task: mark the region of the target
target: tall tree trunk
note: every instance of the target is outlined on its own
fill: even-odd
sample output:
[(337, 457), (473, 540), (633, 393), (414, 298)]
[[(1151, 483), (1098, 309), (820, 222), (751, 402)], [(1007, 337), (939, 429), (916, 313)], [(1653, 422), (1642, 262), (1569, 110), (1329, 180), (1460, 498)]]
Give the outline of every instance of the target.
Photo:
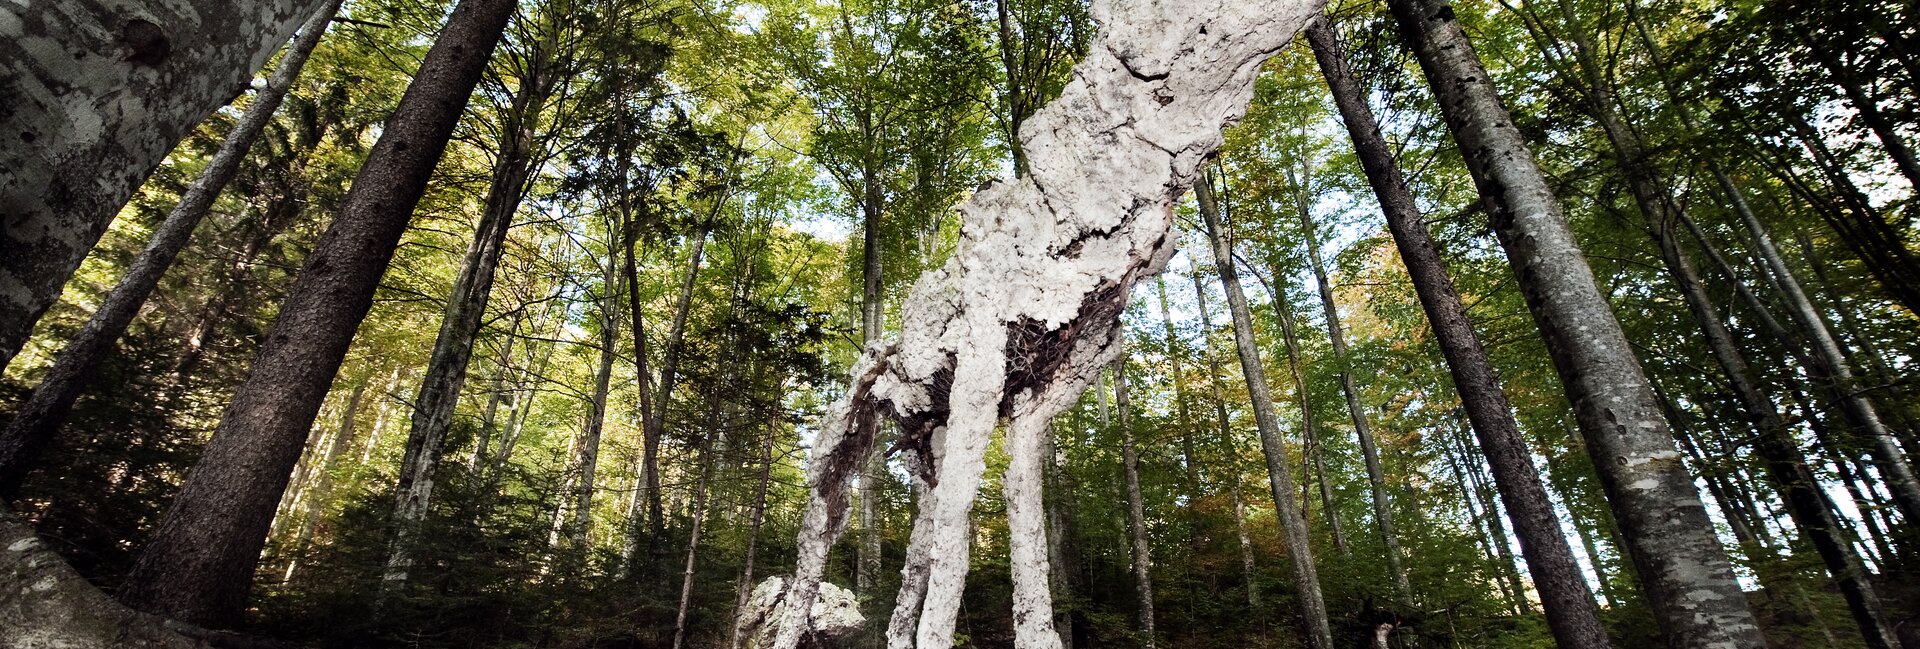
[(495, 277), (515, 215), (530, 186), (536, 133), (534, 126), (552, 83), (541, 66), (547, 54), (538, 50), (525, 55), (532, 61), (530, 73), (520, 80), (521, 86), (502, 118), (500, 145), (483, 211), (457, 277), (448, 294), (440, 328), (413, 406), (413, 414), (395, 493), (393, 523), (395, 527), (383, 577), (386, 584), (406, 581), (412, 561), (412, 547), (431, 500), (435, 474), (445, 450), (446, 437), (458, 405), (476, 339), (488, 308)]
[[(1413, 594), (1403, 561), (1402, 553), (1387, 494), (1386, 481), (1373, 434), (1352, 373), (1351, 359), (1330, 281), (1327, 275), (1320, 251), (1316, 226), (1308, 209), (1304, 190), (1297, 181), (1296, 209), (1301, 222), (1311, 268), (1315, 279), (1342, 390), (1367, 471), (1376, 521), (1385, 549), (1388, 572), (1400, 605), (1413, 606)], [(1326, 20), (1322, 19), (1312, 23), (1325, 30)]]
[[(882, 229), (883, 209), (881, 191), (875, 171), (869, 165), (862, 173), (862, 194), (861, 199), (863, 248), (861, 308), (861, 343), (863, 348), (881, 339), (884, 333), (885, 306), (884, 287), (884, 266)], [(884, 453), (867, 459), (858, 476), (859, 525), (860, 535), (855, 578), (855, 593), (869, 598), (878, 578), (881, 543), (878, 525), (878, 476), (886, 471)]]
[(600, 317), (600, 357), (594, 380), (589, 412), (574, 445), (572, 502), (568, 505), (569, 515), (565, 525), (567, 537), (575, 550), (585, 550), (591, 547), (592, 508), (601, 443), (606, 422), (612, 370), (618, 356), (617, 344), (618, 336), (621, 282), (615, 268), (617, 261), (610, 255), (603, 270), (603, 294), (598, 301)]
[[(1077, 591), (1078, 560), (1077, 551), (1072, 544), (1074, 486), (1066, 470), (1064, 455), (1058, 451), (1054, 438), (1055, 428), (1050, 424), (1041, 440), (1041, 448), (1044, 496), (1049, 574), (1053, 600), (1057, 602), (1073, 600)], [(1060, 638), (1060, 647), (1072, 647), (1075, 617), (1071, 608), (1055, 606), (1053, 625)]]
[(43, 2), (11, 6), (4, 11), (11, 36), (0, 43), (0, 61), (6, 61), (7, 74), (0, 76), (0, 96), (8, 98), (9, 109), (0, 115), (0, 132), (8, 133), (8, 146), (0, 149), (0, 236), (0, 329), (0, 370), (4, 370), (28, 339), (37, 320), (58, 299), (63, 287), (131, 196), (172, 149), (206, 117), (244, 91), (254, 75), (295, 30), (331, 0), (273, 0), (242, 5), (207, 0), (160, 5), (129, 5), (87, 2)]
[(515, 0), (461, 0), (425, 58), (342, 204), (338, 216), (313, 250), (210, 442), (118, 593), (122, 600), (144, 610), (207, 626), (232, 624), (240, 619), (271, 516), (320, 406), (358, 326), (370, 308), (374, 292), (459, 117), (515, 7)]
[[(665, 526), (658, 460), (672, 395), (676, 387), (680, 357), (683, 352), (686, 323), (692, 306), (693, 293), (703, 261), (710, 225), (699, 228), (691, 245), (687, 268), (682, 280), (672, 322), (664, 345), (659, 383), (652, 395), (655, 401), (650, 408), (651, 416), (644, 421), (642, 458), (643, 492), (651, 528), (644, 531), (649, 537), (657, 540)], [(636, 510), (641, 498), (635, 497), (635, 511), (629, 511), (627, 534), (623, 551), (623, 559), (630, 564), (637, 556), (643, 532)]]
[[(1320, 441), (1320, 430), (1306, 381), (1305, 367), (1292, 317), (1284, 292), (1276, 285), (1271, 292), (1274, 302), (1276, 316), (1281, 326), (1288, 367), (1301, 413), (1302, 429), (1303, 471), (1310, 471), (1317, 488), (1326, 521), (1336, 552), (1343, 557), (1351, 554), (1344, 527), (1335, 505), (1324, 460), (1323, 445)], [(1305, 511), (1309, 504), (1303, 487), (1301, 496), (1302, 518), (1309, 519)], [(1277, 283), (1282, 275), (1276, 268), (1273, 274)]]
[[(735, 617), (746, 608), (754, 579), (759, 537), (765, 518), (767, 499), (775, 457), (774, 450), (777, 438), (772, 431), (767, 431), (768, 437), (763, 451), (761, 472), (757, 483), (749, 526), (749, 531), (740, 576), (736, 582)], [(738, 625), (730, 625), (727, 649), (741, 649), (741, 640)]]
[(1592, 595), (1575, 560), (1496, 373), (1470, 321), (1445, 264), (1386, 140), (1329, 24), (1321, 20), (1308, 27), (1307, 36), (1392, 235), (1450, 373), (1464, 411), (1493, 474), (1495, 486), (1509, 514), (1525, 560), (1558, 645), (1565, 649), (1599, 649), (1611, 643), (1597, 615)]
[(1555, 197), (1445, 0), (1391, 0), (1390, 7), (1433, 89), (1475, 181), (1582, 428), (1583, 435), (1667, 643), (1677, 648), (1760, 646), (1765, 642), (1672, 439), (1645, 377), (1580, 251)]
[[(1797, 527), (1810, 539), (1842, 592), (1869, 647), (1890, 649), (1895, 641), (1884, 621), (1878, 597), (1865, 579), (1865, 572), (1850, 543), (1842, 537), (1827, 501), (1775, 404), (1762, 392), (1743, 353), (1704, 286), (1673, 228), (1688, 217), (1674, 200), (1631, 127), (1614, 108), (1615, 99), (1592, 46), (1577, 25), (1570, 3), (1561, 0), (1560, 8), (1567, 23), (1590, 114), (1599, 122), (1663, 261), (1734, 394), (1735, 400), (1757, 435), (1754, 449), (1765, 461), (1769, 478), (1780, 492)], [(1885, 441), (1885, 448), (1876, 448), (1876, 458), (1889, 451), (1893, 476), (1904, 475), (1911, 485), (1912, 474), (1882, 426), (1875, 437)], [(1878, 423), (1867, 405), (1867, 422)]]
[[(227, 135), (211, 161), (155, 230), (150, 240), (84, 326), (71, 339), (30, 397), (16, 410), (14, 418), (0, 434), (0, 495), (12, 495), (46, 443), (56, 434), (101, 362), (106, 358), (186, 244), (192, 232), (233, 177), (255, 141), (268, 124), (326, 30), (341, 0), (330, 0), (301, 26), (299, 35), (288, 46), (278, 67)], [(4, 349), (6, 335), (0, 332), (0, 359), (10, 358), (13, 350)], [(0, 307), (0, 327), (4, 327), (7, 309)]]
[[(1213, 327), (1207, 300), (1207, 290), (1196, 267), (1191, 271), (1190, 276), (1196, 297), (1196, 306), (1201, 324), (1201, 336), (1207, 365), (1210, 402), (1213, 407), (1219, 442), (1226, 447), (1228, 456), (1238, 457), (1236, 446), (1221, 387), (1222, 375), (1219, 359), (1213, 347), (1211, 334)], [(1249, 607), (1256, 611), (1260, 609), (1257, 573), (1245, 519), (1245, 501), (1241, 492), (1241, 473), (1235, 470), (1230, 477), (1230, 486), (1235, 505), (1234, 514)], [(1189, 251), (1191, 259), (1196, 263), (1201, 258), (1196, 251)]]
[(1279, 430), (1279, 423), (1266, 382), (1264, 365), (1260, 357), (1247, 302), (1239, 282), (1228, 233), (1219, 217), (1210, 187), (1204, 180), (1193, 187), (1210, 239), (1216, 268), (1225, 290), (1234, 328), (1235, 338), (1259, 432), (1263, 454), (1268, 468), (1270, 488), (1288, 554), (1292, 562), (1308, 644), (1315, 649), (1332, 649), (1332, 639), (1306, 524), (1292, 498), (1295, 488), (1288, 462), (1287, 452)]
[(1139, 461), (1132, 429), (1132, 422), (1126, 375), (1126, 357), (1124, 353), (1114, 366), (1114, 393), (1122, 445), (1130, 545), (1140, 626), (1141, 645), (1150, 649), (1155, 646), (1155, 621), (1152, 579), (1152, 557), (1145, 517), (1138, 465)]
[(696, 568), (697, 552), (704, 528), (707, 511), (708, 489), (714, 467), (715, 460), (712, 456), (716, 448), (725, 447), (724, 434), (726, 423), (720, 420), (719, 403), (716, 399), (710, 405), (708, 439), (703, 441), (697, 451), (698, 475), (696, 479), (689, 511), (692, 520), (686, 550), (672, 644), (672, 649), (679, 649), (684, 646)]

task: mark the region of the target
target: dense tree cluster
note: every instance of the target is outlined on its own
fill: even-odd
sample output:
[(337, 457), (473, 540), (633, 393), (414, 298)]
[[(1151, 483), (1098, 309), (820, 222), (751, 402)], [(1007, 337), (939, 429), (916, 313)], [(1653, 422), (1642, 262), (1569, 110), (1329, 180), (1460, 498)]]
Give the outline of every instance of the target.
[[(0, 7), (0, 13), (0, 647), (220, 646), (409, 647), (1514, 647), (1920, 647), (1920, 532), (1920, 153), (1920, 6), (1884, 0), (1449, 0), (1183, 2), (1138, 0), (307, 0), (90, 3), (53, 0)], [(798, 603), (839, 596), (849, 590), (865, 622), (831, 637), (810, 633)], [(740, 625), (763, 581), (789, 608)]]

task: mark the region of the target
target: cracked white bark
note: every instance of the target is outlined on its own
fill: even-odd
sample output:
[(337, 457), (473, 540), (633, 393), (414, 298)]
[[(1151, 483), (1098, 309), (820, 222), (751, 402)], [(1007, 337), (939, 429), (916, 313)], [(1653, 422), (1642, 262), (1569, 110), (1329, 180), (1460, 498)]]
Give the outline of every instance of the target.
[[(897, 343), (870, 345), (855, 365), (853, 385), (823, 420), (808, 475), (811, 496), (798, 533), (796, 570), (785, 599), (810, 605), (818, 590), (828, 550), (848, 522), (847, 487), (873, 446), (871, 419), (890, 416), (898, 425), (902, 448), (928, 486), (911, 534), (903, 583), (889, 635), (890, 646), (949, 647), (967, 565), (967, 518), (980, 480), (987, 441), (1002, 416), (1024, 436), (1067, 407), (1117, 352), (1118, 317), (1133, 284), (1162, 270), (1174, 247), (1171, 205), (1221, 143), (1221, 129), (1242, 116), (1261, 62), (1284, 45), (1321, 3), (1311, 0), (1194, 3), (1169, 0), (1111, 0), (1094, 3), (1090, 14), (1105, 27), (1058, 100), (1041, 109), (1021, 130), (1031, 175), (981, 191), (960, 208), (964, 225), (958, 249), (943, 267), (923, 274), (904, 304)], [(1021, 588), (1015, 642), (1022, 647), (1058, 647), (1052, 628), (1043, 525), (1033, 535), (1013, 534), (1021, 581), (1038, 580)], [(772, 649), (793, 649), (806, 629), (802, 606), (791, 606), (777, 623)], [(1014, 489), (1009, 507), (1034, 512), (1041, 510), (1038, 490)]]
[(248, 3), (201, 0), (167, 2), (62, 0), (7, 4), (0, 8), (0, 97), (8, 98), (0, 112), (0, 173), (0, 259), (0, 369), (4, 369), (122, 206), (174, 146), (200, 121), (243, 91), (252, 76), (303, 21), (317, 12), (326, 0), (277, 0)]

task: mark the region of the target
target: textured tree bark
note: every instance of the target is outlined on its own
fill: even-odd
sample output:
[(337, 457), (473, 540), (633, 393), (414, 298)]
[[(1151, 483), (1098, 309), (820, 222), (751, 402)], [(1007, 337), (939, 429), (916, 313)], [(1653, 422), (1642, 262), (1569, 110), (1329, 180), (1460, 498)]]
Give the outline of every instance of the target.
[(341, 206), (339, 214), (310, 255), (253, 362), (249, 376), (236, 391), (208, 447), (154, 533), (119, 593), (132, 606), (207, 627), (238, 622), (274, 510), (319, 408), (358, 327), (371, 305), (374, 291), (460, 115), (515, 7), (514, 0), (462, 0), (423, 62)]
[(27, 340), (36, 321), (59, 296), (64, 285), (129, 198), (166, 155), (197, 123), (241, 93), (274, 51), (329, 0), (275, 0), (254, 3), (208, 0), (163, 4), (112, 0), (104, 2), (41, 2), (11, 5), (0, 11), (0, 71), (0, 96), (9, 97), (9, 109), (0, 114), (0, 129), (10, 144), (0, 151), (0, 255), (0, 369), (4, 369)]
[(300, 34), (289, 44), (277, 68), (221, 144), (211, 161), (155, 230), (151, 239), (131, 264), (125, 276), (103, 300), (91, 318), (68, 343), (35, 391), (16, 411), (14, 418), (0, 434), (0, 495), (12, 494), (46, 443), (57, 433), (78, 397), (188, 241), (191, 234), (238, 169), (258, 135), (265, 129), (332, 19), (341, 0), (330, 0), (301, 26)]
[(1589, 590), (1575, 560), (1494, 369), (1483, 348), (1390, 147), (1384, 137), (1328, 21), (1322, 19), (1307, 27), (1307, 36), (1395, 242), (1449, 370), (1466, 415), (1492, 471), (1495, 485), (1508, 511), (1531, 576), (1559, 647), (1597, 649), (1610, 645)]
[(1457, 140), (1561, 379), (1659, 624), (1673, 648), (1762, 646), (1765, 642), (1677, 450), (1646, 379), (1578, 247), (1554, 195), (1445, 0), (1392, 0), (1389, 5), (1439, 100), (1444, 117)]
[[(1374, 436), (1351, 371), (1351, 361), (1333, 292), (1320, 252), (1317, 229), (1302, 195), (1296, 206), (1306, 240), (1309, 261), (1315, 280), (1345, 400), (1367, 471), (1376, 521), (1385, 549), (1388, 572), (1400, 605), (1413, 606), (1413, 593), (1403, 562), (1403, 556), (1387, 493), (1384, 474)], [(1323, 28), (1326, 20), (1314, 21)]]
[(1134, 572), (1140, 627), (1141, 645), (1149, 649), (1155, 647), (1155, 620), (1152, 579), (1152, 556), (1146, 521), (1138, 467), (1139, 461), (1132, 429), (1131, 409), (1126, 377), (1126, 358), (1124, 353), (1114, 366), (1115, 403), (1122, 440), (1123, 469), (1126, 485), (1127, 511), (1130, 535), (1130, 551)]
[[(808, 472), (810, 496), (799, 526), (795, 567), (771, 649), (793, 649), (807, 629), (806, 610), (816, 599), (829, 547), (846, 525), (848, 484), (872, 450), (874, 430), (865, 422), (884, 416), (894, 420), (920, 478), (928, 484), (912, 531), (889, 643), (928, 649), (950, 646), (968, 559), (967, 518), (982, 474), (987, 440), (1002, 416), (1010, 431), (1037, 430), (1069, 405), (1117, 354), (1118, 318), (1133, 284), (1162, 270), (1173, 249), (1171, 201), (1197, 178), (1199, 166), (1221, 143), (1220, 129), (1243, 112), (1261, 62), (1281, 47), (1319, 3), (1307, 0), (1231, 3), (1114, 0), (1095, 3), (1090, 13), (1104, 28), (1058, 99), (1036, 113), (1021, 134), (1031, 167), (1029, 177), (985, 188), (961, 206), (962, 238), (946, 265), (923, 274), (904, 303), (898, 343), (869, 345), (854, 366), (852, 385), (821, 422)], [(1046, 578), (1044, 525), (1037, 535), (1013, 535), (1014, 551), (1027, 558), (1040, 586), (1027, 603), (1029, 623), (1015, 629), (1018, 647), (1055, 647)]]
[[(1598, 121), (1608, 139), (1615, 161), (1626, 179), (1667, 270), (1707, 342), (1710, 353), (1724, 373), (1739, 407), (1756, 433), (1755, 451), (1765, 460), (1768, 477), (1781, 495), (1796, 526), (1811, 540), (1844, 597), (1869, 648), (1891, 648), (1895, 642), (1883, 618), (1879, 599), (1865, 579), (1865, 570), (1847, 539), (1843, 538), (1826, 497), (1820, 489), (1777, 407), (1762, 391), (1748, 363), (1672, 228), (1689, 218), (1672, 197), (1653, 161), (1649, 159), (1632, 127), (1614, 108), (1615, 98), (1585, 33), (1574, 27), (1570, 37), (1590, 114)], [(1896, 474), (1907, 466), (1881, 426), (1874, 437), (1886, 440), (1886, 447), (1875, 452), (1891, 451)], [(1561, 11), (1572, 25), (1572, 7), (1562, 0)], [(1878, 424), (1877, 416), (1864, 420)]]
[(1287, 451), (1279, 430), (1279, 421), (1266, 382), (1264, 365), (1259, 355), (1248, 304), (1240, 285), (1228, 233), (1220, 220), (1210, 187), (1203, 183), (1195, 185), (1196, 198), (1210, 239), (1215, 264), (1225, 290), (1239, 355), (1258, 429), (1262, 452), (1268, 468), (1270, 490), (1293, 569), (1308, 644), (1315, 649), (1332, 649), (1332, 639), (1306, 524), (1292, 498), (1295, 486), (1288, 463)]
[[(413, 415), (397, 483), (393, 516), (394, 534), (387, 559), (383, 587), (406, 580), (412, 561), (412, 547), (433, 495), (434, 479), (466, 378), (474, 345), (488, 308), (495, 277), (515, 215), (530, 186), (536, 135), (534, 126), (555, 80), (535, 62), (501, 119), (501, 140), (481, 218), (457, 276), (448, 294), (440, 328), (413, 406)], [(544, 61), (545, 54), (537, 51), (526, 55), (532, 62)]]
[(127, 609), (90, 584), (36, 537), (31, 526), (17, 519), (10, 511), (0, 511), (0, 578), (7, 586), (0, 589), (0, 631), (7, 646), (16, 649), (118, 649), (132, 646), (156, 649), (204, 649), (213, 645), (181, 634), (166, 619)]

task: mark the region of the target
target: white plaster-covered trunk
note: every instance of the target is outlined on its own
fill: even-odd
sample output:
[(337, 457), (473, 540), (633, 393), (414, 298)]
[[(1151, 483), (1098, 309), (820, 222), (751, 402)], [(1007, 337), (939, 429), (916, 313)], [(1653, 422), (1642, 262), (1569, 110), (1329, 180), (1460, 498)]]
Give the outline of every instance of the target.
[[(848, 487), (873, 446), (871, 419), (890, 418), (898, 425), (900, 440), (894, 445), (928, 486), (910, 537), (906, 567), (888, 636), (891, 647), (949, 647), (967, 566), (967, 521), (984, 468), (983, 454), (995, 427), (1006, 418), (1016, 456), (1034, 455), (1045, 422), (1071, 404), (1118, 351), (1118, 319), (1133, 285), (1160, 272), (1174, 249), (1171, 205), (1221, 143), (1221, 130), (1243, 115), (1260, 63), (1286, 44), (1321, 3), (1315, 0), (1216, 1), (1105, 0), (1090, 8), (1103, 30), (1057, 100), (1040, 110), (1020, 131), (1031, 175), (984, 189), (961, 206), (962, 240), (949, 262), (922, 275), (904, 304), (897, 340), (870, 344), (854, 367), (852, 386), (823, 421), (808, 474), (811, 496), (800, 526), (795, 576), (787, 586), (786, 602), (811, 603), (818, 592), (828, 550), (848, 523)], [(1029, 456), (1010, 468), (1010, 524), (1033, 532), (1014, 535), (1017, 645), (1023, 647), (1058, 647), (1052, 624), (1040, 489)], [(804, 606), (789, 606), (778, 620), (769, 648), (793, 649), (805, 633)]]
[(238, 3), (229, 0), (101, 1), (47, 0), (0, 5), (0, 99), (0, 203), (0, 328), (0, 370), (6, 366), (125, 202), (191, 128), (243, 91), (250, 78), (305, 19), (317, 12), (327, 0), (268, 0)]

